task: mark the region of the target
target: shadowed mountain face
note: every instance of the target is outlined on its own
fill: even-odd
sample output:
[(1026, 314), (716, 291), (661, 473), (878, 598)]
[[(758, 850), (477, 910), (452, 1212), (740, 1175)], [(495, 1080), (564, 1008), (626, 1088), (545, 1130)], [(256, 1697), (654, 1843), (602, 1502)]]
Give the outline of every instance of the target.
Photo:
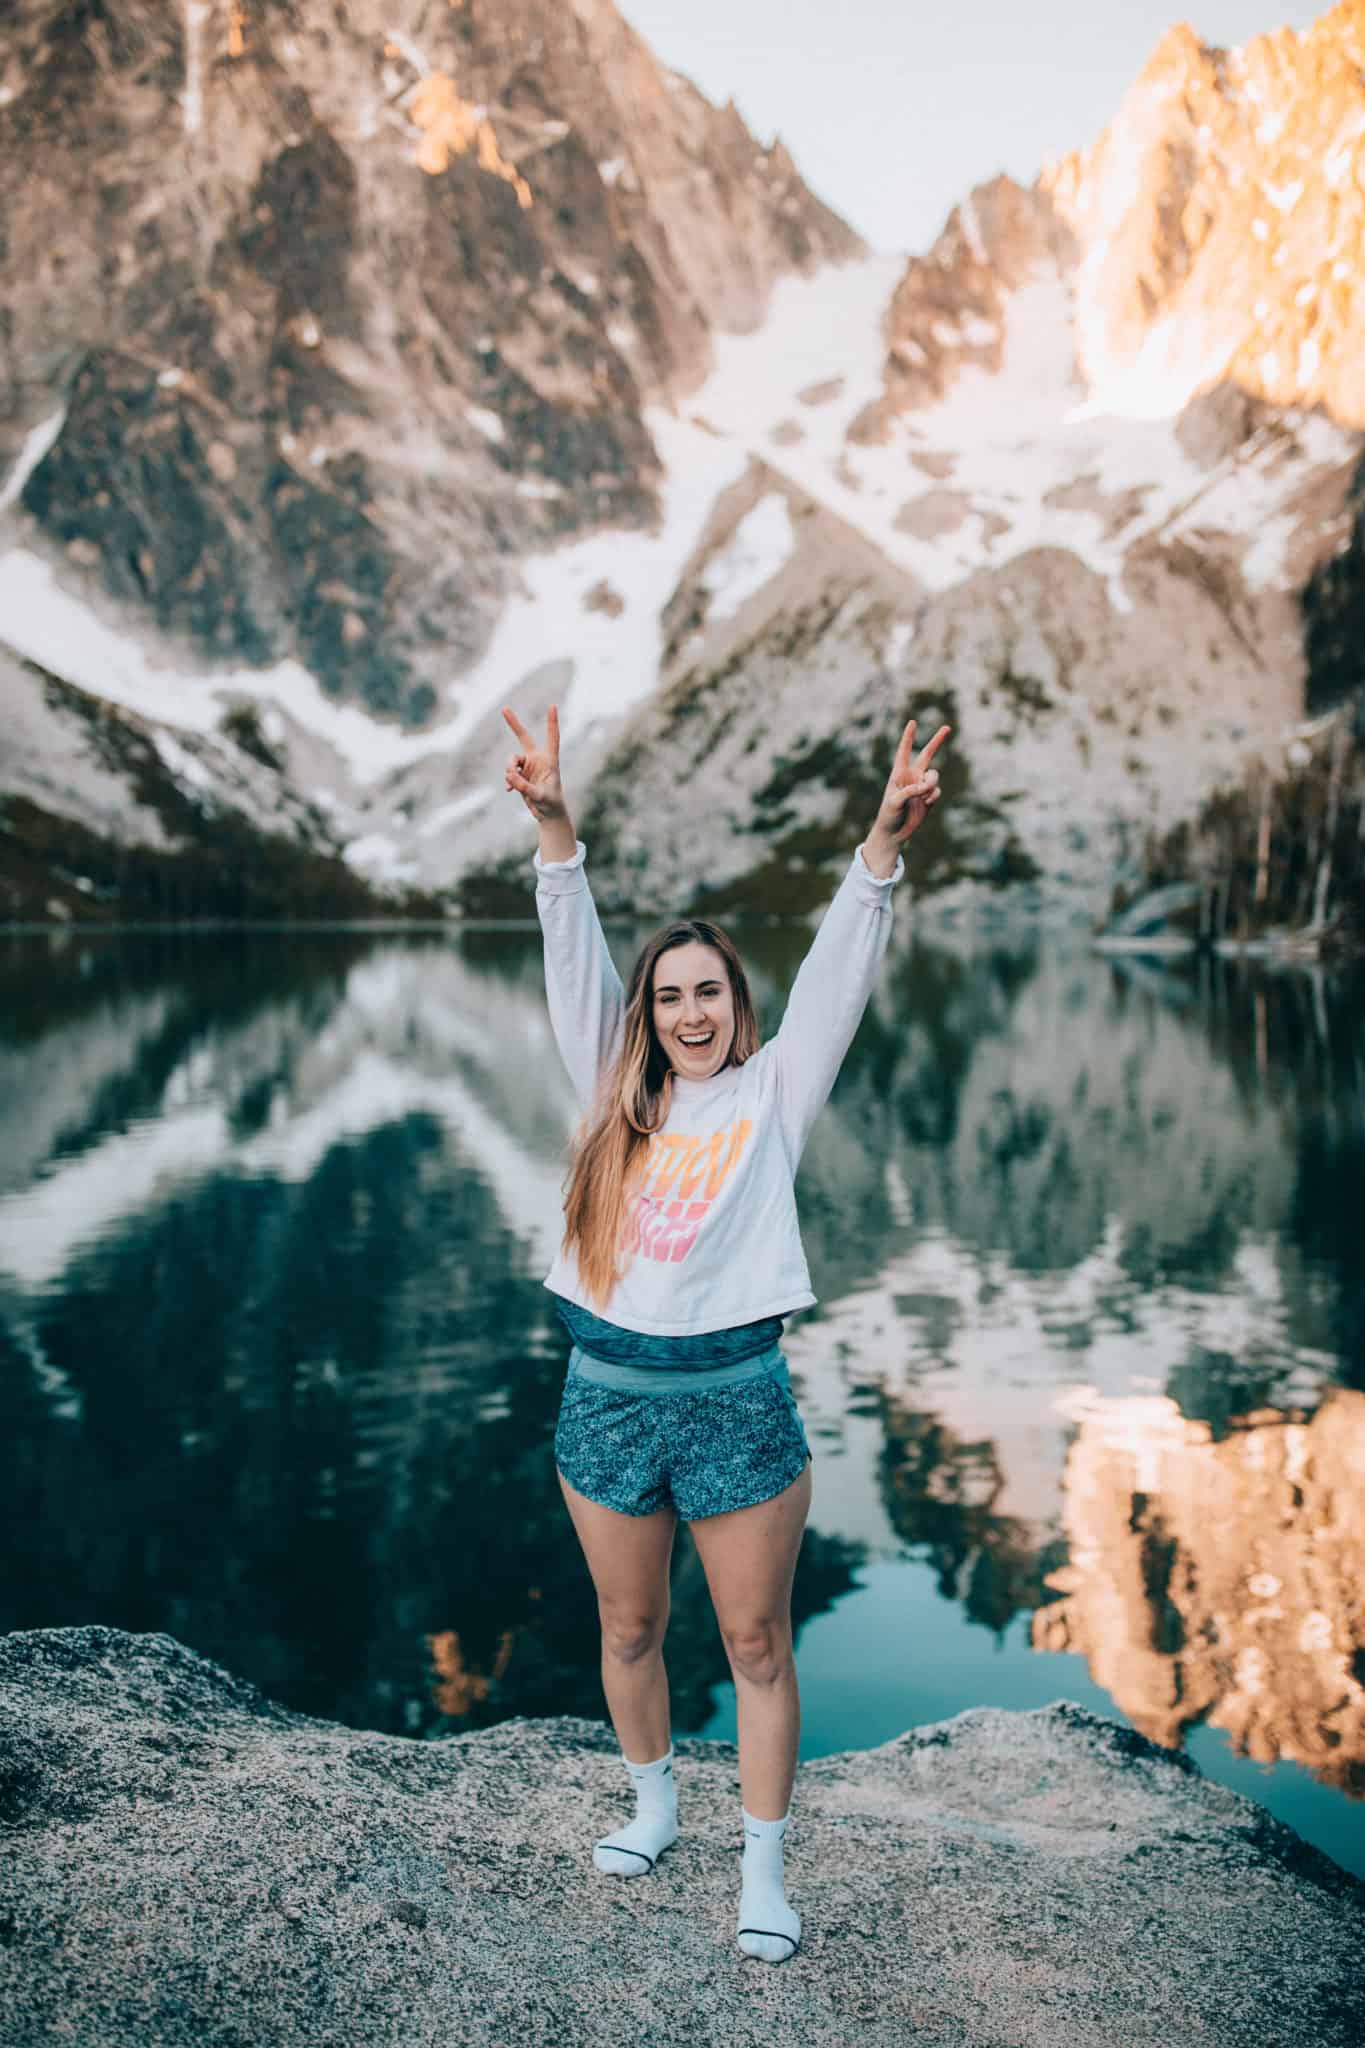
[(806, 192), (782, 149), (760, 149), (732, 108), (719, 111), (659, 67), (606, 0), (471, 0), (464, 6), (314, 4), (30, 0), (9, 12), (0, 125), (0, 200), (10, 224), (0, 279), (5, 314), (6, 468), (32, 425), (63, 403), (65, 422), (22, 493), (45, 536), (154, 626), (254, 664), (290, 652), (305, 658), (329, 692), (408, 722), (430, 712), (434, 686), (481, 646), (516, 554), (553, 535), (604, 522), (633, 527), (651, 516), (659, 462), (640, 413), (646, 397), (683, 390), (706, 369), (712, 328), (755, 325), (781, 271), (853, 252), (857, 238)]

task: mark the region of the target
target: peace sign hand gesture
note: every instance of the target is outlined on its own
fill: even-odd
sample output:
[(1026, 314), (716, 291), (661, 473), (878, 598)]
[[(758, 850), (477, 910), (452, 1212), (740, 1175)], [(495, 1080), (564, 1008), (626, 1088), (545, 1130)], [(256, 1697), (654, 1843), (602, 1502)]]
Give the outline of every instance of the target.
[(941, 725), (916, 760), (913, 753), (917, 722), (913, 717), (905, 727), (873, 829), (864, 847), (864, 858), (875, 873), (891, 874), (899, 847), (917, 830), (941, 795), (938, 772), (932, 765), (935, 756), (951, 734), (951, 726)]
[(520, 744), (520, 751), (510, 757), (505, 770), (506, 789), (519, 794), (537, 823), (553, 823), (567, 818), (568, 814), (559, 772), (560, 739), (557, 706), (550, 704), (547, 714), (547, 737), (540, 747), (508, 706), (503, 708), (503, 715)]

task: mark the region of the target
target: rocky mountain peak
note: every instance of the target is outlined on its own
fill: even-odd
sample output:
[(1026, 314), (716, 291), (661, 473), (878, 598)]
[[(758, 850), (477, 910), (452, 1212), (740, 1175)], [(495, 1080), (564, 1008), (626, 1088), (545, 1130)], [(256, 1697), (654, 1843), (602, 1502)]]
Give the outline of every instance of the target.
[(637, 527), (653, 518), (659, 463), (643, 413), (651, 398), (684, 393), (706, 372), (714, 331), (756, 326), (776, 277), (856, 250), (856, 237), (726, 110), (659, 65), (608, 1), (429, 0), (187, 0), (173, 8), (137, 0), (24, 0), (11, 11), (0, 86), (0, 201), (10, 226), (0, 265), (0, 465), (9, 470), (34, 428), (57, 416), (61, 427), (23, 485), (22, 503), (71, 577), (218, 657), (302, 657), (327, 692), (415, 723), (484, 644), (514, 561), (538, 542), (603, 523)]
[(899, 412), (939, 401), (965, 368), (997, 372), (1003, 359), (1007, 302), (1022, 286), (1041, 277), (1065, 281), (1077, 260), (1076, 238), (1044, 190), (1024, 188), (1003, 174), (979, 188), (951, 212), (944, 228), (926, 256), (912, 258), (892, 298), (887, 317), (888, 350), (883, 397), (861, 414), (850, 432), (855, 441), (881, 440)]
[(1365, 229), (1365, 8), (1351, 0), (1300, 34), (1283, 29), (1227, 51), (1204, 45), (1188, 23), (1167, 30), (1094, 148), (1051, 161), (1028, 194), (1004, 178), (980, 188), (954, 212), (928, 255), (911, 259), (889, 313), (885, 396), (858, 424), (861, 435), (878, 438), (898, 413), (937, 402), (965, 368), (997, 368), (1007, 300), (1027, 283), (1062, 282), (1069, 297), (1078, 397), (1124, 415), (1166, 416), (1221, 382), (1274, 407), (1319, 407), (1341, 424), (1365, 427), (1365, 364), (1358, 350)]
[(1076, 282), (1076, 336), (1080, 367), (1092, 396), (1125, 409), (1167, 411), (1221, 380), (1273, 406), (1319, 406), (1342, 424), (1365, 426), (1365, 372), (1358, 349), (1362, 237), (1365, 232), (1365, 87), (1360, 62), (1365, 9), (1352, 3), (1335, 9), (1301, 35), (1285, 28), (1228, 51), (1205, 47), (1186, 26), (1167, 33), (1096, 146), (1050, 165), (1040, 181), (1084, 250)]

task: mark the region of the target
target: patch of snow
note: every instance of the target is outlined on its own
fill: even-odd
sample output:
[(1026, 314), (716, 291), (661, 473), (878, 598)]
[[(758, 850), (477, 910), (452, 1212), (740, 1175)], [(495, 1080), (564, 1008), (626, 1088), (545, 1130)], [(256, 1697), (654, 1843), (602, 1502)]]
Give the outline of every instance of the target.
[(516, 494), (525, 500), (552, 500), (563, 496), (563, 487), (553, 481), (534, 478), (525, 477), (518, 480), (515, 488)]
[(353, 870), (370, 880), (396, 882), (411, 880), (417, 872), (416, 864), (406, 859), (395, 841), (384, 833), (374, 832), (353, 840), (344, 847), (342, 857)]
[(1286, 117), (1283, 112), (1276, 112), (1266, 116), (1258, 125), (1255, 131), (1255, 140), (1262, 145), (1273, 144), (1281, 135), (1286, 124)]
[(473, 789), (424, 815), (417, 827), (417, 836), (422, 837), (431, 836), (485, 807), (492, 801), (495, 791), (491, 788)]
[(49, 565), (26, 549), (12, 549), (0, 556), (0, 642), (96, 696), (170, 727), (207, 734), (218, 728), (226, 698), (269, 702), (340, 754), (361, 781), (380, 776), (406, 759), (405, 736), (357, 708), (336, 704), (298, 662), (284, 661), (267, 670), (243, 669), (193, 673), (172, 665), (156, 666), (138, 640), (105, 624), (89, 607), (60, 588)]
[(164, 764), (178, 782), (211, 793), (215, 786), (214, 779), (203, 763), (190, 751), (165, 733), (153, 733), (153, 743)]
[(721, 549), (707, 562), (704, 579), (709, 596), (709, 617), (714, 621), (733, 617), (748, 599), (770, 581), (790, 556), (795, 540), (787, 497), (769, 492), (745, 515)]
[(634, 326), (627, 320), (619, 319), (608, 323), (606, 330), (607, 338), (616, 349), (623, 352), (631, 349), (634, 345), (636, 338)]
[(405, 32), (391, 26), (386, 31), (388, 41), (407, 61), (417, 73), (425, 78), (430, 68), (428, 61), (421, 50)]
[(1149, 330), (1136, 358), (1116, 358), (1109, 341), (1108, 292), (1100, 258), (1106, 243), (1093, 244), (1078, 272), (1074, 310), (1075, 348), (1089, 390), (1089, 410), (1127, 418), (1172, 417), (1199, 390), (1219, 377), (1238, 339), (1235, 334), (1219, 335), (1194, 318), (1158, 320)]
[(894, 674), (899, 670), (909, 648), (916, 638), (916, 627), (912, 620), (902, 619), (897, 621), (890, 631), (883, 649), (883, 661), (888, 671)]
[(627, 166), (627, 158), (617, 157), (597, 164), (598, 173), (603, 182), (610, 187), (615, 186)]
[(941, 319), (931, 322), (930, 332), (934, 340), (944, 347), (955, 347), (959, 345), (961, 337), (956, 323)]
[(983, 264), (988, 261), (973, 200), (970, 196), (959, 206), (959, 219), (969, 251), (976, 261)]
[(1242, 559), (1242, 575), (1247, 586), (1254, 589), (1283, 586), (1287, 551), (1299, 524), (1294, 514), (1282, 514), (1265, 520), (1255, 529), (1253, 539)]
[(66, 408), (62, 407), (32, 429), (25, 439), (13, 468), (0, 493), (0, 513), (17, 502), (31, 474), (57, 440), (66, 419)]
[(471, 404), (466, 407), (466, 416), (474, 427), (490, 441), (500, 445), (505, 439), (504, 425), (499, 415), (490, 409)]
[(1258, 217), (1252, 220), (1251, 229), (1253, 237), (1259, 241), (1264, 241), (1268, 238), (1269, 230), (1268, 224), (1264, 218)]
[(962, 319), (961, 328), (963, 337), (970, 345), (980, 347), (989, 345), (999, 338), (999, 328), (995, 322), (976, 315), (967, 315)]
[(1297, 382), (1302, 390), (1315, 376), (1319, 366), (1321, 354), (1320, 343), (1311, 337), (1304, 340), (1300, 347), (1297, 366)]
[(1281, 186), (1266, 183), (1263, 188), (1264, 195), (1275, 208), (1282, 213), (1290, 211), (1297, 202), (1305, 189), (1304, 181), (1295, 181)]

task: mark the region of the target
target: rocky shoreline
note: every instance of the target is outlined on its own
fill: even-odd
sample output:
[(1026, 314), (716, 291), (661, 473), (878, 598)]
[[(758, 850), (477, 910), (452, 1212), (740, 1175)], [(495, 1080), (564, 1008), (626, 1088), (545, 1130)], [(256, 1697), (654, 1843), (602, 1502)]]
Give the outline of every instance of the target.
[(61, 2042), (214, 2048), (541, 2043), (921, 2044), (925, 2048), (1164, 2048), (1169, 2042), (1349, 2048), (1365, 2005), (1365, 1887), (1244, 1798), (1205, 1779), (1187, 1759), (1064, 1700), (1028, 1713), (978, 1708), (879, 1746), (801, 1765), (788, 1861), (789, 1888), (806, 1921), (803, 1953), (780, 1970), (742, 1957), (732, 1940), (738, 1865), (736, 1752), (728, 1742), (677, 1741), (684, 1836), (650, 1879), (628, 1885), (593, 1873), (587, 1846), (622, 1810), (622, 1775), (610, 1727), (581, 1719), (516, 1720), (476, 1734), (429, 1742), (375, 1735), (289, 1712), (171, 1638), (83, 1626), (0, 1638), (0, 1997), (6, 2048)]

